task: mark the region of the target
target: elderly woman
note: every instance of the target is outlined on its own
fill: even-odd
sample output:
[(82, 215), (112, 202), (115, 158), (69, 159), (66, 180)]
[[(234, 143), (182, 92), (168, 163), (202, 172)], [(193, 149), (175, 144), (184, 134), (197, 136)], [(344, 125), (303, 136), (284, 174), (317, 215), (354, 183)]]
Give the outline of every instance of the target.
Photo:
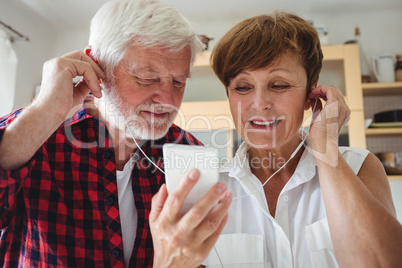
[[(386, 174), (379, 160), (365, 149), (338, 147), (338, 135), (342, 126), (347, 122), (350, 112), (339, 89), (335, 87), (317, 86), (323, 58), (318, 36), (312, 25), (296, 15), (285, 13), (276, 13), (272, 16), (264, 15), (242, 21), (226, 33), (214, 49), (212, 56), (213, 69), (226, 88), (231, 110), (236, 128), (244, 141), (231, 162), (222, 169), (221, 177), (233, 194), (233, 200), (229, 210), (228, 222), (217, 243), (203, 264), (207, 266), (228, 267), (396, 267), (402, 263), (402, 228), (397, 219)], [(299, 131), (302, 124), (304, 111), (314, 107), (314, 120), (308, 132)], [(310, 137), (305, 141), (307, 133)], [(320, 99), (326, 102), (322, 105)]]

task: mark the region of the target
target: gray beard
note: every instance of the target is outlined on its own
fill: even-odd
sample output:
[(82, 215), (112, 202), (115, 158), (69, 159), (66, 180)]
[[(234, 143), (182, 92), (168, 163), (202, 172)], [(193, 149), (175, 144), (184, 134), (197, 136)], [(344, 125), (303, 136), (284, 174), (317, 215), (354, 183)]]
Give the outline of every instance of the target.
[[(120, 95), (118, 95), (116, 88), (112, 87), (111, 89), (105, 89), (109, 98), (113, 105), (108, 105), (106, 109), (110, 109), (112, 113), (118, 115), (119, 119), (123, 119), (126, 126), (126, 136), (138, 140), (156, 140), (165, 136), (177, 115), (178, 107), (173, 107), (168, 109), (159, 104), (147, 102), (141, 104), (136, 107), (132, 107), (124, 102)], [(161, 119), (151, 118), (150, 120), (139, 115), (140, 110), (169, 112), (169, 116), (165, 119)], [(116, 106), (118, 110), (116, 112)]]

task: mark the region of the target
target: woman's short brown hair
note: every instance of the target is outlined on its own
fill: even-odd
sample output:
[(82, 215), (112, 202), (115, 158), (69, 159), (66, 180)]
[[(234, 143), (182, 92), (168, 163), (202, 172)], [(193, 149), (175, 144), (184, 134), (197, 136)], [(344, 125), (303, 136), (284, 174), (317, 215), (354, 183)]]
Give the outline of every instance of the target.
[(213, 50), (211, 58), (212, 68), (227, 90), (230, 80), (243, 71), (249, 69), (255, 70), (269, 65), (275, 60), (279, 59), (287, 53), (295, 53), (298, 57), (300, 62), (307, 72), (307, 97), (310, 92), (314, 84), (317, 83), (322, 66), (322, 62), (323, 56), (318, 35), (315, 29), (310, 23), (296, 15), (289, 13), (281, 12), (277, 12), (272, 15), (261, 15), (247, 19), (237, 24), (223, 36)]

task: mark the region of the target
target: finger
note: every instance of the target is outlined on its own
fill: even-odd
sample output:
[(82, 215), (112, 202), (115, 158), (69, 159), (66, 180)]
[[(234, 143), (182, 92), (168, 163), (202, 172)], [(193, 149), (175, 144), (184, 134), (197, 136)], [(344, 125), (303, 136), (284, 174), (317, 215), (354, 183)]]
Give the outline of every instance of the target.
[(201, 223), (196, 229), (195, 233), (196, 233), (197, 237), (208, 237), (214, 233), (217, 230), (228, 213), (228, 210), (230, 206), (232, 199), (232, 193), (230, 192), (225, 192), (218, 204), (215, 206), (205, 219)]
[(151, 207), (151, 209), (149, 217), (150, 222), (155, 222), (159, 217), (159, 216), (163, 209), (163, 207), (167, 198), (168, 194), (167, 193), (166, 186), (167, 185), (163, 184), (156, 195), (152, 198)]
[(211, 235), (205, 240), (203, 248), (205, 249), (206, 254), (208, 254), (216, 243), (224, 228), (225, 227), (228, 220), (228, 215), (226, 214), (220, 225), (215, 232)]
[(89, 94), (91, 91), (91, 89), (90, 89), (85, 81), (86, 80), (82, 80), (75, 85), (75, 90), (79, 92), (80, 92), (80, 96), (76, 96), (80, 98), (78, 99), (74, 99), (74, 103), (79, 103), (81, 102), (81, 98), (85, 100), (85, 99)]
[(327, 87), (329, 86), (322, 86), (322, 85), (317, 87), (312, 90), (309, 96), (309, 98), (314, 98), (319, 97), (323, 99), (325, 101), (330, 103), (339, 99), (343, 99), (343, 96), (339, 88), (338, 88), (334, 86)]
[(327, 109), (330, 105), (332, 109), (335, 106), (331, 105), (336, 102), (338, 103), (337, 107), (338, 107), (339, 114), (343, 114), (345, 112), (347, 115), (349, 109), (347, 106), (345, 99), (340, 89), (334, 86), (329, 87), (325, 86), (320, 86), (318, 87), (313, 89), (310, 95), (309, 94), (309, 98), (317, 97), (318, 96), (323, 99), (326, 100), (325, 107), (324, 109)]
[(217, 203), (227, 188), (226, 183), (219, 182), (209, 189), (209, 190), (183, 217), (180, 223), (184, 228), (194, 229), (203, 221), (206, 216), (213, 208)]
[(200, 176), (200, 172), (196, 169), (191, 170), (179, 184), (177, 188), (168, 195), (165, 206), (162, 212), (164, 215), (170, 219), (174, 219), (180, 216), (180, 210), (183, 204), (186, 197), (198, 180)]
[(70, 53), (69, 53), (62, 56), (63, 58), (67, 58), (69, 59), (82, 61), (87, 63), (90, 64), (93, 69), (98, 77), (100, 78), (98, 79), (102, 79), (106, 78), (106, 75), (94, 60), (83, 52), (81, 51), (75, 51)]
[[(93, 94), (95, 96), (99, 98), (102, 96), (101, 89), (98, 77), (94, 70), (89, 63), (77, 60), (71, 60), (70, 63), (70, 67), (72, 74), (71, 72), (72, 77), (81, 76), (82, 76), (85, 81), (87, 87)], [(87, 94), (83, 96), (85, 97), (89, 92), (88, 91)]]
[(312, 117), (312, 121), (313, 123), (317, 121), (315, 120), (320, 120), (319, 115), (321, 112), (323, 107), (322, 104), (321, 100), (318, 98), (317, 97), (314, 101), (314, 104), (312, 104), (312, 113), (313, 111)]
[[(85, 99), (91, 91), (93, 95), (94, 96), (98, 98), (102, 97), (102, 93), (101, 89), (99, 90), (97, 86), (94, 89), (93, 87), (95, 86), (91, 85), (92, 88), (90, 88), (90, 87), (85, 79), (80, 80), (75, 86), (76, 90), (78, 90), (81, 94), (83, 99)], [(100, 86), (99, 87), (100, 89)]]
[(310, 99), (321, 98), (325, 96), (325, 93), (321, 91), (321, 86), (320, 86), (313, 88), (308, 97), (308, 99)]

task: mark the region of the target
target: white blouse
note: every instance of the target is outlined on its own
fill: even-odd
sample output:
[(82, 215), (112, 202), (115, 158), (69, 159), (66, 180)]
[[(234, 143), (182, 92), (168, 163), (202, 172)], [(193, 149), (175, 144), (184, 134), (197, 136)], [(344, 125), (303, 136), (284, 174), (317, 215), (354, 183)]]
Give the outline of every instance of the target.
[[(238, 150), (235, 157), (225, 166), (221, 168), (220, 181), (227, 183), (229, 189), (233, 194), (233, 200), (229, 210), (229, 217), (228, 222), (210, 255), (203, 264), (209, 267), (221, 267), (221, 261), (224, 268), (231, 267), (275, 267), (279, 268), (294, 267), (312, 267), (317, 268), (338, 267), (334, 253), (316, 166), (316, 162), (313, 156), (305, 149), (294, 173), (282, 190), (278, 198), (275, 219), (270, 215), (265, 195), (260, 180), (250, 172), (248, 156), (248, 147), (244, 142)], [(341, 153), (356, 175), (369, 152), (363, 149), (346, 147), (339, 147)], [(250, 197), (237, 198), (251, 193)]]

